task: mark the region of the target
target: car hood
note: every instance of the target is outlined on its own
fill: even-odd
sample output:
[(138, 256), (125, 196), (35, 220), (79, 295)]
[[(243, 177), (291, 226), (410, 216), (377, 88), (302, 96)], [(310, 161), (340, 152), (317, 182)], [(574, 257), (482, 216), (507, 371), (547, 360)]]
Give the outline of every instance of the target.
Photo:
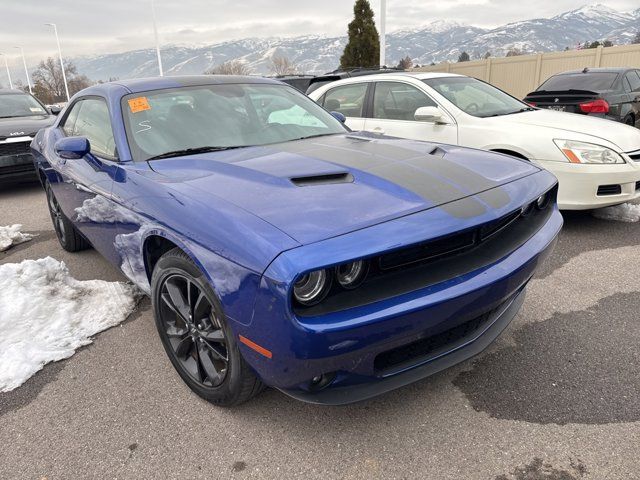
[(33, 116), (6, 118), (0, 118), (0, 140), (14, 136), (34, 136), (36, 132), (42, 128), (50, 126), (55, 120), (55, 116), (49, 115), (39, 115), (37, 116)]
[(484, 213), (509, 201), (497, 187), (540, 170), (531, 164), (508, 156), (453, 146), (438, 145), (414, 141), (376, 137), (360, 134), (349, 134), (307, 139), (279, 144), (154, 161), (150, 162), (151, 167), (185, 195), (194, 197), (215, 208), (216, 199), (223, 199), (261, 218), (302, 244), (311, 243), (433, 207), (441, 206), (462, 198), (489, 191), (473, 212), (451, 212), (455, 216), (468, 217)]
[(539, 127), (552, 128), (558, 130), (555, 138), (573, 139), (570, 134), (574, 133), (596, 137), (595, 142), (600, 139), (610, 142), (619, 147), (624, 153), (640, 149), (640, 129), (629, 126), (616, 122), (592, 116), (540, 109), (521, 113), (491, 118), (493, 120), (507, 125), (520, 124)]

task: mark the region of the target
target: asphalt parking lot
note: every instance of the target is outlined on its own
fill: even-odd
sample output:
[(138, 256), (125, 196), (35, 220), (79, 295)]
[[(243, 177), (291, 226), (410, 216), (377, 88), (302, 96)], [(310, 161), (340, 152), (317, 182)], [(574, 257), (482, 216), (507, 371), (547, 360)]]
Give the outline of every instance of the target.
[[(565, 215), (565, 226), (554, 254), (531, 283), (523, 310), (496, 343), (481, 356), (416, 384), (364, 403), (343, 407), (321, 407), (300, 403), (269, 389), (249, 403), (230, 411), (213, 407), (192, 393), (175, 373), (160, 344), (147, 299), (123, 325), (99, 334), (93, 343), (65, 361), (50, 364), (16, 390), (0, 395), (0, 479), (143, 478), (337, 478), (551, 480), (640, 479), (640, 225), (595, 219), (588, 212)], [(39, 234), (37, 238), (0, 254), (0, 263), (50, 256), (65, 262), (76, 279), (124, 280), (123, 276), (92, 250), (70, 255), (61, 249), (52, 230), (43, 193), (38, 185), (0, 190), (0, 224), (22, 223), (25, 231)]]

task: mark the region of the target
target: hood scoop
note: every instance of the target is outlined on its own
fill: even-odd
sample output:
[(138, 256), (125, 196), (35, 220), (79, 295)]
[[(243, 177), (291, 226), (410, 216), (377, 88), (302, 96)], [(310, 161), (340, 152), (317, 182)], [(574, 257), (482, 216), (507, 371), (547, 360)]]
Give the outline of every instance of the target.
[(352, 183), (354, 182), (354, 178), (352, 174), (347, 172), (342, 172), (340, 173), (315, 175), (291, 178), (291, 182), (298, 187), (303, 187), (333, 184)]

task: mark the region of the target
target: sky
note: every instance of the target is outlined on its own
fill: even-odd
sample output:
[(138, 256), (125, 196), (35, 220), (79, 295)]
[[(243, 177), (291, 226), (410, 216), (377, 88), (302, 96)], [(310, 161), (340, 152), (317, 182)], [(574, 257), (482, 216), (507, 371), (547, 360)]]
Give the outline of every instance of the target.
[[(10, 62), (19, 62), (19, 51), (13, 47), (19, 45), (24, 48), (28, 63), (35, 63), (42, 58), (56, 53), (55, 39), (52, 28), (44, 25), (45, 22), (57, 23), (63, 54), (70, 57), (81, 55), (112, 53), (154, 46), (151, 0), (0, 0), (0, 53), (4, 53)], [(160, 44), (209, 44), (250, 37), (317, 35), (337, 36), (346, 34), (347, 25), (352, 17), (353, 0), (325, 0), (318, 2), (303, 0), (243, 0), (239, 1), (203, 0), (155, 0)], [(548, 17), (592, 3), (588, 0), (536, 0), (535, 11), (524, 7), (522, 2), (511, 0), (387, 0), (387, 31), (417, 27), (435, 20), (448, 20), (484, 27), (492, 27), (519, 20), (527, 20), (533, 17)], [(630, 11), (639, 7), (638, 0), (605, 0), (600, 3), (620, 11)], [(370, 0), (377, 18), (381, 0)]]

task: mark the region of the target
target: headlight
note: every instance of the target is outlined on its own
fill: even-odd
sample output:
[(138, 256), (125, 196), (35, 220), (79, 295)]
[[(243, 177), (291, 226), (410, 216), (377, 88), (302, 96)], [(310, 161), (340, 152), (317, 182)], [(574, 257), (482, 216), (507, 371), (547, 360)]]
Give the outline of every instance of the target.
[(571, 163), (586, 164), (616, 164), (625, 163), (624, 159), (618, 153), (611, 149), (606, 147), (594, 144), (569, 140), (561, 140), (557, 139), (553, 141)]
[(320, 302), (326, 297), (331, 285), (331, 276), (328, 275), (326, 270), (317, 270), (303, 275), (295, 282), (293, 290), (294, 297), (296, 301), (305, 306), (310, 306), (315, 305)]
[(340, 265), (336, 268), (336, 277), (339, 284), (346, 289), (354, 289), (361, 285), (364, 281), (368, 272), (368, 264), (364, 261), (360, 260)]

